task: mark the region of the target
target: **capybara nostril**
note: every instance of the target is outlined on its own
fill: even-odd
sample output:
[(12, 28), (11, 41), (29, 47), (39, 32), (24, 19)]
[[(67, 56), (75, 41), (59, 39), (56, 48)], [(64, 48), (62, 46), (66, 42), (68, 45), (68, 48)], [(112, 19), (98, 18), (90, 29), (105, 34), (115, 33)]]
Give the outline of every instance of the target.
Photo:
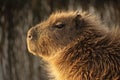
[(32, 39), (32, 35), (30, 34), (28, 34), (28, 39)]
[(29, 40), (36, 40), (37, 38), (37, 34), (38, 36), (36, 29), (35, 28), (31, 28), (28, 32), (27, 37)]

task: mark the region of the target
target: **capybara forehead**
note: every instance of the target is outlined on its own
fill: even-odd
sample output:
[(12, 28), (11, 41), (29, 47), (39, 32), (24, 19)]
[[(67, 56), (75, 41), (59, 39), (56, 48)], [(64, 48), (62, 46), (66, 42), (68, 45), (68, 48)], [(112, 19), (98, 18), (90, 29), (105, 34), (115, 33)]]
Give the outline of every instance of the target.
[(73, 21), (74, 16), (75, 18), (76, 12), (74, 12), (70, 11), (72, 12), (67, 13), (69, 12), (56, 12), (51, 14), (49, 18), (41, 22), (40, 24), (36, 25), (37, 26), (43, 28), (52, 26), (58, 23), (59, 22), (67, 23), (71, 21), (72, 19)]
[(71, 12), (73, 11), (69, 12), (56, 12), (51, 14), (49, 18), (50, 19), (54, 19), (67, 18), (71, 18), (75, 16), (76, 14), (76, 12)]
[(54, 23), (53, 24), (57, 22), (65, 22), (67, 20), (71, 20), (75, 17), (76, 13), (77, 12), (74, 12), (70, 11), (72, 12), (67, 13), (69, 12), (58, 12), (52, 13), (48, 19), (49, 24), (50, 23)]
[(75, 24), (73, 22), (77, 15), (79, 15), (81, 19), (82, 21), (82, 19), (87, 20), (91, 22), (93, 21), (95, 25), (96, 23), (97, 25), (97, 21), (94, 22), (95, 18), (96, 20), (95, 16), (92, 15), (87, 13), (87, 12), (78, 11), (80, 12), (76, 11), (65, 11), (67, 12), (61, 11), (62, 12), (58, 11), (53, 13), (52, 13), (49, 18), (43, 21), (39, 24), (36, 26), (40, 26), (42, 28), (50, 27), (55, 25), (59, 22), (65, 23), (66, 25)]

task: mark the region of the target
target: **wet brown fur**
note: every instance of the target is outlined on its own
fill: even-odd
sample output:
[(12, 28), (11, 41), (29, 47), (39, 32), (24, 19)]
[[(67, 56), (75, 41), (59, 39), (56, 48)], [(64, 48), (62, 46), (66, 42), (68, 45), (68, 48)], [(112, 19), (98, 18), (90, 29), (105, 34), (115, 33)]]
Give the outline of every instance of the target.
[[(28, 35), (32, 32), (36, 32), (38, 37), (37, 37), (35, 41), (31, 41), (27, 38), (28, 47), (29, 51), (34, 54), (43, 57), (43, 59), (49, 63), (50, 69), (53, 75), (55, 75), (56, 79), (57, 80), (119, 80), (120, 78), (120, 29), (118, 28), (109, 29), (102, 25), (96, 17), (92, 15), (80, 12), (76, 12), (70, 11), (72, 12), (58, 12), (54, 13), (46, 20), (37, 25), (29, 30)], [(51, 28), (53, 26), (57, 24), (59, 22), (65, 22), (67, 28), (64, 28), (60, 30)], [(78, 19), (79, 19), (77, 23), (74, 21), (77, 15), (80, 15)], [(74, 25), (78, 24), (77, 25), (77, 26)]]

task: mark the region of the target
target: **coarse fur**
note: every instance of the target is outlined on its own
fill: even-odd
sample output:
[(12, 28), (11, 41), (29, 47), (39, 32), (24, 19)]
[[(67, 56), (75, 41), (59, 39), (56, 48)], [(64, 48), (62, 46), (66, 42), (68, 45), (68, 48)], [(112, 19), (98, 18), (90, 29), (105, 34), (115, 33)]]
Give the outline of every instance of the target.
[(46, 20), (37, 25), (29, 30), (27, 40), (28, 50), (32, 53), (41, 57), (47, 62), (48, 62), (52, 73), (55, 77), (55, 80), (119, 80), (120, 78), (120, 29), (118, 28), (109, 29), (100, 23), (99, 19), (92, 15), (84, 12), (70, 11), (68, 12), (58, 12), (54, 13)]

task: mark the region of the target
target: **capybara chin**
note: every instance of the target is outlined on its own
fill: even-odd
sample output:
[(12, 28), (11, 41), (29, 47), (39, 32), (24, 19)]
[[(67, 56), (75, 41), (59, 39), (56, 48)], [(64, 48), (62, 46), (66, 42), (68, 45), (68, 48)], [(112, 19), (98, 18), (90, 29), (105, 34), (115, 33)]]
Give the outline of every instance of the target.
[(60, 11), (62, 12), (57, 12), (52, 14), (47, 20), (45, 20), (28, 31), (27, 39), (27, 43), (28, 49), (31, 53), (41, 57), (46, 61), (48, 62), (50, 67), (49, 67), (52, 73), (55, 77), (55, 80), (120, 80), (120, 29), (118, 28), (114, 28), (110, 29), (101, 24), (98, 18), (88, 13), (83, 12), (73, 11), (64, 12)]

